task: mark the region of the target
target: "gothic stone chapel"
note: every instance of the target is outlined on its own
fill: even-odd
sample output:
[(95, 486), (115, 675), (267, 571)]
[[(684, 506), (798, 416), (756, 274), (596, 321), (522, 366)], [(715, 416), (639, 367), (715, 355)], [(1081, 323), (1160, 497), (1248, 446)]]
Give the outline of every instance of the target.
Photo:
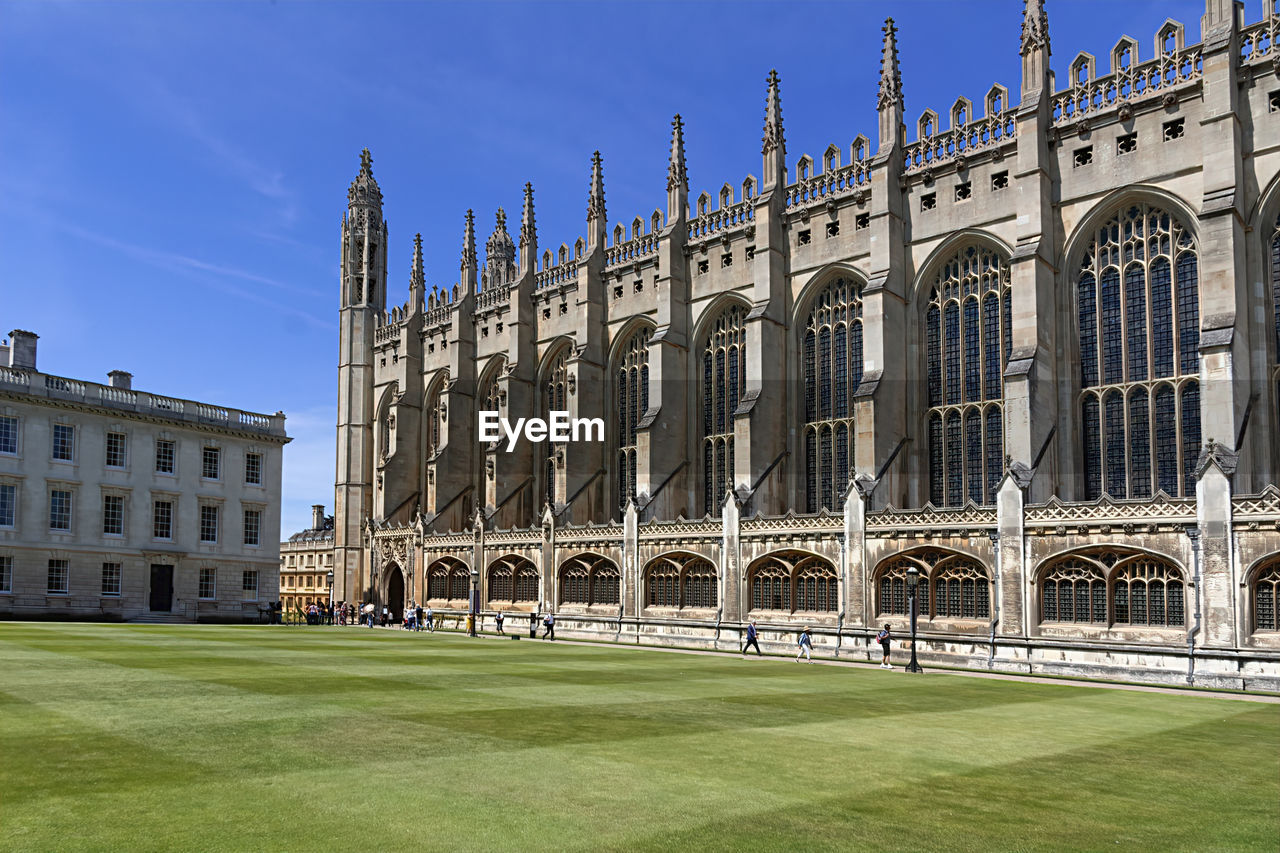
[[(963, 97), (906, 125), (894, 21), (885, 22), (875, 136), (788, 161), (778, 74), (767, 77), (761, 173), (689, 199), (681, 117), (672, 122), (665, 206), (621, 224), (607, 223), (602, 157), (592, 160), (585, 237), (540, 250), (530, 184), (514, 239), (500, 209), (481, 262), (472, 211), (465, 213), (460, 282), (428, 290), (417, 237), (404, 304), (387, 305), (388, 232), (368, 150), (349, 192), (342, 232), (334, 599), (465, 610), (475, 570), (483, 612), (556, 611), (559, 630), (573, 636), (736, 649), (747, 620), (758, 619), (763, 641), (787, 641), (810, 625), (818, 652), (863, 658), (879, 623), (907, 630), (909, 569), (917, 569), (922, 660), (976, 667), (1280, 690), (1280, 11), (1275, 0), (1206, 0), (1198, 38), (1170, 19), (1143, 42), (1122, 36), (1106, 58), (1079, 52), (1054, 74), (1043, 0), (1025, 0), (1019, 91), (995, 84), (977, 104)], [(479, 411), (517, 419), (561, 411), (607, 423), (605, 442), (479, 442)]]

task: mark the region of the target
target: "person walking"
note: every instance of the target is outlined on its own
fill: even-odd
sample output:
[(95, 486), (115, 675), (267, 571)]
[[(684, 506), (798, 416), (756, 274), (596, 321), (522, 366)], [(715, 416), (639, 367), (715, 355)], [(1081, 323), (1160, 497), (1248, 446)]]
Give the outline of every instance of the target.
[(811, 657), (812, 641), (807, 625), (800, 633), (798, 643), (799, 647), (795, 662), (799, 662), (801, 656), (803, 655), (809, 663), (813, 662)]
[(876, 636), (876, 641), (882, 646), (883, 654), (881, 668), (891, 669), (890, 658), (890, 645), (891, 639), (890, 630), (890, 626), (887, 622)]
[(529, 639), (536, 639), (536, 634), (538, 622), (538, 613), (536, 609), (530, 612)]
[(555, 638), (554, 634), (555, 620), (554, 614), (549, 611), (545, 618), (544, 623), (545, 631), (543, 636), (543, 640), (548, 639), (554, 641)]
[(758, 633), (755, 620), (752, 620), (747, 627), (746, 640), (742, 652), (744, 659), (747, 655), (747, 650), (754, 645), (758, 656), (763, 656), (758, 641)]
[(504, 624), (504, 611), (498, 610), (495, 616), (496, 628), (496, 632), (501, 635), (504, 634), (503, 626)]
[(429, 605), (426, 610), (426, 627), (428, 631), (433, 632), (435, 631), (434, 613), (432, 608)]

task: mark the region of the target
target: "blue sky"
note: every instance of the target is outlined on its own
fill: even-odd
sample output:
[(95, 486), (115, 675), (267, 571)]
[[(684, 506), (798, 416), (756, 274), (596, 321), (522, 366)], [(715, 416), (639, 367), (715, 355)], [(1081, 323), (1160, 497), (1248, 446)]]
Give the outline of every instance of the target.
[[(541, 247), (570, 243), (583, 233), (591, 151), (602, 151), (609, 222), (628, 222), (663, 205), (670, 117), (683, 113), (692, 197), (759, 172), (766, 73), (779, 69), (789, 162), (876, 132), (875, 102), (883, 17), (898, 20), (909, 129), (926, 107), (944, 114), (960, 94), (979, 102), (994, 81), (1018, 92), (1021, 0), (810, 2), (335, 3), (0, 2), (0, 334), (21, 327), (41, 334), (39, 364), (45, 372), (103, 381), (111, 368), (130, 370), (137, 388), (262, 412), (286, 411), (292, 442), (285, 456), (283, 534), (308, 526), (310, 503), (333, 504), (339, 224), (361, 147), (371, 148), (390, 227), (391, 300), (406, 299), (413, 233), (423, 233), (428, 285), (456, 282), (464, 211), (475, 208), (482, 242), (501, 204), (518, 220), (522, 186), (534, 182)], [(1188, 25), (1188, 42), (1198, 41), (1202, 0), (1048, 0), (1054, 67), (1061, 78), (1079, 50), (1098, 55), (1100, 72), (1121, 33), (1138, 39), (1141, 59), (1150, 57), (1155, 30), (1170, 16)], [(1250, 0), (1247, 20), (1257, 20), (1263, 3)]]

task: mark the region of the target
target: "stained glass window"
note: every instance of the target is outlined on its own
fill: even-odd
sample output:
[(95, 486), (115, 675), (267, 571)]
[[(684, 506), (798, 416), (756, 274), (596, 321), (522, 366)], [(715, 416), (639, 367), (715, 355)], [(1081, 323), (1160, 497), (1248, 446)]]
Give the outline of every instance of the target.
[(1193, 467), (1200, 448), (1199, 388), (1185, 380), (1199, 376), (1199, 319), (1197, 254), (1191, 236), (1178, 221), (1165, 212), (1142, 205), (1130, 205), (1101, 227), (1085, 254), (1075, 282), (1083, 396), (1081, 429), (1085, 466), (1085, 497), (1148, 497), (1158, 488), (1176, 497), (1193, 493)]
[(1268, 565), (1264, 565), (1257, 571), (1252, 588), (1254, 608), (1254, 631), (1273, 631), (1280, 630), (1280, 560), (1276, 560)]
[(839, 610), (837, 573), (834, 566), (825, 559), (809, 553), (793, 551), (781, 551), (770, 554), (753, 564), (749, 572), (750, 600), (752, 610), (774, 610), (788, 612), (834, 612)]
[[(1011, 310), (1008, 263), (998, 252), (970, 245), (943, 264), (931, 292), (926, 314), (926, 368), (928, 385), (930, 449), (930, 500), (936, 505), (954, 506), (970, 500), (980, 504), (990, 503), (1004, 468), (1002, 405), (1002, 376), (1011, 343)], [(992, 405), (980, 406), (981, 401), (993, 401)]]
[(824, 287), (816, 296), (809, 312), (804, 339), (806, 512), (839, 508), (850, 477), (854, 439), (853, 397), (862, 379), (862, 314), (861, 285), (855, 281), (840, 277)]
[(735, 305), (725, 309), (710, 327), (704, 346), (703, 361), (703, 416), (704, 512), (716, 515), (728, 489), (733, 488), (733, 413), (745, 389), (747, 332), (746, 327), (746, 308)]
[[(564, 346), (545, 364), (540, 385), (540, 407), (541, 417), (549, 422), (551, 411), (564, 411), (567, 405), (568, 361), (571, 350), (569, 346)], [(554, 445), (548, 440), (542, 442), (541, 455), (543, 462), (544, 475), (543, 494), (546, 503), (555, 505), (559, 499), (556, 494), (555, 479)]]
[(647, 327), (634, 332), (618, 354), (615, 372), (617, 387), (617, 417), (618, 465), (615, 474), (617, 489), (617, 506), (619, 514), (624, 513), (628, 501), (636, 497), (637, 425), (648, 407), (648, 344), (653, 331)]

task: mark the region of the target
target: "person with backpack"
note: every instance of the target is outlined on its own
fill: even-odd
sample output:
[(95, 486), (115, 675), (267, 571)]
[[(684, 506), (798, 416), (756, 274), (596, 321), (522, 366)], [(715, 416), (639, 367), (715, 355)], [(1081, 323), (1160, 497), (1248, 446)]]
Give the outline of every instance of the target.
[(543, 636), (543, 640), (548, 639), (554, 641), (555, 637), (554, 634), (555, 618), (553, 613), (548, 612), (544, 620), (545, 631)]
[(499, 609), (495, 615), (496, 628), (497, 634), (503, 635), (504, 633), (503, 627), (504, 623), (504, 612)]
[(799, 662), (801, 656), (803, 655), (809, 663), (813, 662), (811, 656), (812, 642), (807, 625), (800, 633), (798, 643), (799, 647), (795, 662)]
[(876, 641), (881, 645), (883, 652), (883, 656), (881, 668), (892, 669), (890, 662), (890, 644), (891, 638), (889, 629), (890, 625), (886, 623), (876, 637)]
[(415, 612), (415, 629), (419, 632), (423, 629), (425, 613), (422, 605), (417, 605)]
[(763, 656), (758, 641), (758, 633), (755, 620), (752, 620), (747, 627), (746, 640), (742, 652), (744, 659), (747, 655), (747, 650), (754, 645), (758, 656)]

